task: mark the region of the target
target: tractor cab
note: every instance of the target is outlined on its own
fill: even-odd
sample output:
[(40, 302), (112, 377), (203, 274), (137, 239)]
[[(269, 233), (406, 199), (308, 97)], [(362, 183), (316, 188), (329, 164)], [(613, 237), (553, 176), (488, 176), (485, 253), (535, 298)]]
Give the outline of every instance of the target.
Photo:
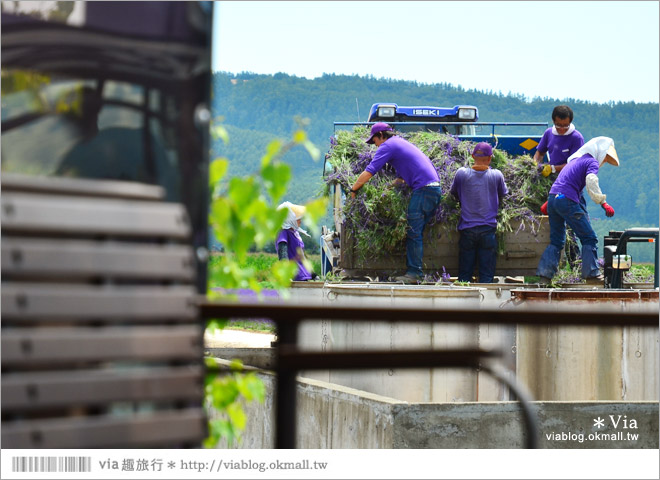
[(478, 108), (473, 106), (461, 105), (448, 108), (425, 106), (399, 106), (395, 104), (377, 103), (372, 105), (369, 115), (368, 122), (379, 122), (394, 123), (398, 131), (407, 132), (422, 130), (435, 131), (455, 135), (476, 135), (475, 128), (472, 124), (478, 120)]

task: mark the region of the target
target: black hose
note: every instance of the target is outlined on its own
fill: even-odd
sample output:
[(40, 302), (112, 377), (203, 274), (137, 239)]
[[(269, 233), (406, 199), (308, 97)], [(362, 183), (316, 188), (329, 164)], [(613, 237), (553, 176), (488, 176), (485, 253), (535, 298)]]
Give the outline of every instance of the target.
[(496, 379), (506, 385), (514, 396), (516, 400), (520, 403), (524, 422), (526, 426), (527, 436), (525, 440), (525, 448), (532, 449), (538, 449), (539, 429), (536, 420), (536, 410), (532, 403), (532, 397), (523, 386), (514, 380), (510, 379), (506, 372), (501, 367), (481, 365), (480, 368), (491, 375)]

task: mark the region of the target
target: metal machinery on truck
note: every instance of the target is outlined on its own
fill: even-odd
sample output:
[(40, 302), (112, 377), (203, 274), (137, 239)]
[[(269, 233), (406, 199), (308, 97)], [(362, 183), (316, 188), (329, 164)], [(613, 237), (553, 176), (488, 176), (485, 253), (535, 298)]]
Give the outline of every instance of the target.
[(623, 277), (625, 272), (631, 269), (632, 259), (627, 253), (627, 244), (641, 242), (653, 244), (654, 252), (654, 288), (659, 288), (659, 259), (658, 246), (659, 228), (631, 228), (624, 231), (610, 231), (608, 235), (604, 237), (604, 245), (603, 249), (604, 257), (604, 267), (605, 287), (608, 288), (618, 289), (623, 288)]
[[(449, 108), (429, 106), (400, 106), (395, 103), (375, 103), (371, 108), (367, 122), (334, 122), (334, 131), (343, 128), (352, 128), (357, 125), (368, 125), (378, 122), (387, 122), (396, 130), (402, 132), (425, 130), (451, 134), (462, 140), (477, 142), (485, 141), (513, 156), (525, 154), (533, 155), (543, 133), (547, 127), (547, 123), (501, 122), (479, 122), (478, 107), (469, 105), (459, 105)], [(373, 257), (366, 261), (360, 260), (349, 234), (342, 235), (343, 219), (339, 213), (347, 194), (336, 184), (332, 189), (335, 231), (323, 227), (320, 241), (322, 273), (341, 273), (347, 277), (378, 276), (379, 272), (405, 269), (405, 251), (399, 257)], [(541, 218), (541, 227), (537, 235), (522, 231), (517, 235), (507, 235), (507, 252), (498, 259), (497, 275), (534, 275), (538, 260), (549, 239), (549, 231), (546, 218)], [(458, 254), (458, 235), (447, 235), (432, 243), (428, 242), (425, 234), (425, 268), (433, 271), (456, 269)], [(324, 165), (324, 176), (329, 165)]]

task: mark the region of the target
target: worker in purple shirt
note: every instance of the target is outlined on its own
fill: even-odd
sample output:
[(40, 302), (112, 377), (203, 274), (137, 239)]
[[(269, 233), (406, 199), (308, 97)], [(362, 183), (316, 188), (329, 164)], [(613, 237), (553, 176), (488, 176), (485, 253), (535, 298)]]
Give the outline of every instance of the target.
[(300, 228), (302, 219), (306, 211), (304, 206), (293, 204), (289, 202), (284, 202), (278, 206), (278, 210), (283, 209), (287, 209), (287, 216), (284, 221), (275, 242), (279, 260), (293, 260), (297, 262), (298, 266), (298, 271), (293, 281), (307, 281), (319, 277), (314, 273), (309, 271), (304, 264), (305, 257), (304, 248), (304, 243), (300, 233), (310, 236), (306, 231)]
[(589, 284), (600, 284), (604, 281), (597, 264), (597, 237), (591, 225), (586, 208), (579, 200), (585, 186), (590, 198), (602, 207), (609, 218), (615, 213), (613, 208), (606, 203), (606, 196), (600, 190), (597, 174), (600, 168), (606, 162), (618, 167), (619, 161), (612, 138), (606, 137), (594, 137), (568, 158), (567, 164), (559, 174), (549, 192), (547, 206), (550, 228), (550, 243), (543, 253), (536, 271), (542, 284), (550, 284), (552, 277), (556, 274), (565, 240), (565, 229), (568, 224), (579, 238), (582, 248), (582, 277)]
[(371, 129), (371, 135), (365, 143), (375, 144), (378, 148), (371, 162), (359, 176), (351, 190), (351, 195), (354, 199), (357, 191), (388, 163), (396, 170), (398, 177), (395, 181), (396, 184), (407, 184), (413, 190), (407, 212), (407, 221), (408, 225), (406, 247), (406, 258), (407, 270), (405, 275), (396, 277), (395, 280), (407, 284), (418, 284), (423, 278), (422, 262), (423, 256), (423, 234), (425, 227), (434, 216), (441, 199), (442, 194), (438, 175), (429, 158), (417, 147), (403, 138), (396, 136), (391, 126), (385, 123), (380, 122), (373, 125)]
[[(576, 130), (572, 122), (574, 117), (572, 109), (565, 105), (559, 105), (553, 109), (552, 114), (553, 126), (545, 131), (534, 155), (534, 159), (537, 163), (543, 176), (547, 176), (560, 172), (567, 163), (567, 159), (579, 149), (585, 143), (582, 134)], [(576, 265), (580, 257), (577, 238), (572, 230), (568, 227), (567, 234), (570, 240), (565, 247), (566, 255), (571, 265)], [(546, 163), (541, 167), (543, 158), (546, 152), (550, 163)], [(586, 209), (586, 200), (582, 194), (580, 200)]]
[(499, 170), (490, 168), (493, 151), (491, 145), (485, 142), (480, 142), (475, 147), (472, 154), (475, 164), (471, 167), (461, 167), (456, 173), (450, 190), (451, 194), (459, 200), (461, 207), (461, 213), (458, 225), (458, 230), (460, 234), (459, 245), (459, 267), (458, 280), (464, 282), (471, 282), (475, 266), (478, 263), (479, 283), (492, 283), (495, 271), (497, 252), (496, 225), (498, 209), (503, 197), (508, 194), (508, 189), (505, 183), (503, 175)]
[(565, 105), (559, 105), (554, 108), (552, 114), (553, 126), (545, 131), (538, 145), (534, 155), (534, 159), (540, 167), (542, 163), (543, 158), (547, 153), (549, 161), (542, 169), (542, 174), (547, 177), (552, 173), (557, 173), (561, 171), (567, 163), (567, 159), (581, 147), (584, 143), (584, 139), (581, 133), (577, 130), (573, 124), (573, 112), (571, 108)]

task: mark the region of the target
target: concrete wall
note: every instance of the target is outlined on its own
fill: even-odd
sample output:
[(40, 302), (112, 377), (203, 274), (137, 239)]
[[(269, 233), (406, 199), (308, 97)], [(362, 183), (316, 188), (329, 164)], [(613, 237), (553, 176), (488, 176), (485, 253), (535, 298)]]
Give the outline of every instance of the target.
[[(626, 400), (637, 401), (658, 400), (658, 329), (629, 326), (617, 327), (517, 326), (517, 350), (516, 373), (518, 380), (527, 386), (534, 398), (546, 400)], [(607, 306), (622, 312), (657, 308), (657, 301), (618, 300), (614, 297), (590, 302), (571, 300), (544, 302), (545, 309), (551, 309), (569, 305), (581, 309), (588, 309), (591, 305)]]
[[(519, 405), (513, 402), (423, 403), (409, 403), (315, 380), (298, 378), (298, 448), (315, 449), (348, 448), (354, 449), (371, 448), (521, 448), (524, 444), (523, 424)], [(572, 448), (658, 448), (658, 402), (534, 402), (540, 433), (539, 444), (541, 448), (553, 449)], [(247, 425), (240, 448), (273, 448), (273, 396), (274, 376), (267, 373), (259, 373), (269, 391), (264, 404), (249, 403), (245, 407), (248, 417)], [(600, 417), (604, 424), (599, 427), (595, 423)], [(628, 434), (638, 436), (634, 441)]]
[[(364, 323), (324, 320), (304, 323), (299, 330), (300, 346), (304, 349), (319, 351), (364, 350), (375, 348), (447, 348), (461, 346), (501, 347), (506, 353), (502, 364), (541, 401), (536, 402), (542, 448), (658, 448), (658, 328), (548, 327), (439, 324)], [(520, 448), (524, 443), (519, 405), (510, 402), (507, 389), (483, 372), (455, 369), (395, 370), (349, 372), (341, 371), (304, 372), (298, 386), (298, 447), (303, 448)], [(262, 373), (269, 394), (265, 404), (247, 404), (248, 422), (241, 448), (273, 448), (273, 377)], [(507, 290), (515, 287), (490, 285), (480, 302), (495, 302), (504, 308), (515, 308)], [(315, 288), (292, 289), (293, 300), (315, 300), (329, 307), (334, 301), (327, 298), (327, 289), (320, 285)], [(399, 299), (363, 296), (363, 303), (410, 302), (430, 304), (470, 300), (441, 298)], [(623, 310), (635, 308), (631, 302), (612, 302), (612, 307)], [(268, 368), (269, 356), (258, 355), (263, 367)], [(593, 424), (600, 417), (604, 422), (600, 429)], [(557, 308), (560, 302), (550, 302), (548, 308)], [(639, 434), (636, 440), (628, 439), (628, 434)], [(576, 301), (576, 308), (589, 308)]]
[[(441, 323), (352, 322), (329, 320), (304, 322), (299, 329), (300, 346), (305, 349), (327, 351), (382, 349), (437, 349), (463, 347), (497, 348), (505, 353), (500, 363), (521, 383), (527, 387), (534, 398), (543, 401), (583, 401), (602, 400), (657, 401), (659, 389), (657, 361), (659, 349), (657, 328), (621, 327), (590, 327), (490, 325), (473, 325)], [(312, 378), (411, 402), (443, 402), (506, 401), (510, 399), (508, 390), (486, 373), (467, 369), (430, 369), (353, 371), (302, 371), (301, 376)], [(329, 308), (350, 300), (351, 305), (423, 306), (429, 308), (451, 305), (497, 306), (510, 309), (518, 308), (511, 300), (511, 290), (521, 286), (509, 284), (479, 285), (477, 298), (443, 296), (433, 296), (431, 292), (420, 292), (418, 297), (397, 295), (395, 285), (390, 296), (348, 294), (348, 288), (338, 294), (332, 292), (332, 285), (292, 289), (292, 298), (317, 302)], [(612, 300), (608, 302), (614, 308), (624, 311), (636, 309), (637, 304), (648, 307), (648, 302)], [(558, 309), (569, 304), (578, 309), (590, 308), (584, 301), (554, 301), (545, 303), (549, 309)], [(341, 287), (353, 287), (357, 293), (368, 288), (355, 284)]]
[[(303, 322), (299, 329), (299, 345), (305, 349), (327, 351), (382, 349), (440, 349), (462, 347), (477, 347), (500, 348), (506, 352), (502, 362), (511, 372), (515, 372), (515, 355), (511, 352), (515, 341), (515, 326), (474, 325), (439, 323), (353, 322), (347, 321), (324, 320)], [(489, 376), (470, 369), (427, 369), (410, 370), (401, 369), (361, 371), (303, 371), (300, 376), (333, 383), (411, 402), (494, 401), (510, 399), (508, 390)], [(293, 300), (318, 302), (327, 307), (344, 304), (363, 306), (378, 305), (438, 307), (474, 305), (478, 308), (486, 302), (495, 302), (499, 305), (510, 298), (509, 290), (520, 286), (512, 284), (452, 288), (446, 287), (431, 291), (421, 289), (414, 297), (409, 290), (417, 286), (388, 286), (393, 292), (385, 296), (368, 294), (369, 285), (352, 284), (336, 286), (319, 284), (315, 289), (310, 285), (290, 289)], [(338, 290), (342, 287), (353, 287), (354, 293), (348, 289)]]
[[(344, 448), (392, 448), (394, 441), (393, 434), (394, 406), (403, 402), (335, 385), (328, 389), (328, 384), (310, 379), (299, 379), (297, 400), (298, 426), (298, 448), (319, 449)], [(267, 372), (258, 374), (266, 386), (267, 394), (264, 403), (250, 402), (244, 406), (248, 419), (239, 448), (258, 449), (274, 447), (274, 393), (275, 377)], [(228, 448), (227, 443), (223, 442), (217, 448)], [(211, 411), (209, 415), (213, 417), (217, 414)]]
[[(519, 406), (512, 402), (477, 402), (458, 404), (422, 404), (400, 405), (395, 408), (395, 440), (392, 448), (522, 448), (527, 434), (524, 430)], [(658, 402), (534, 402), (540, 434), (538, 447), (548, 449), (658, 448)], [(602, 418), (605, 424), (601, 428), (593, 425), (598, 418)], [(631, 422), (634, 418), (636, 428), (631, 428)]]

